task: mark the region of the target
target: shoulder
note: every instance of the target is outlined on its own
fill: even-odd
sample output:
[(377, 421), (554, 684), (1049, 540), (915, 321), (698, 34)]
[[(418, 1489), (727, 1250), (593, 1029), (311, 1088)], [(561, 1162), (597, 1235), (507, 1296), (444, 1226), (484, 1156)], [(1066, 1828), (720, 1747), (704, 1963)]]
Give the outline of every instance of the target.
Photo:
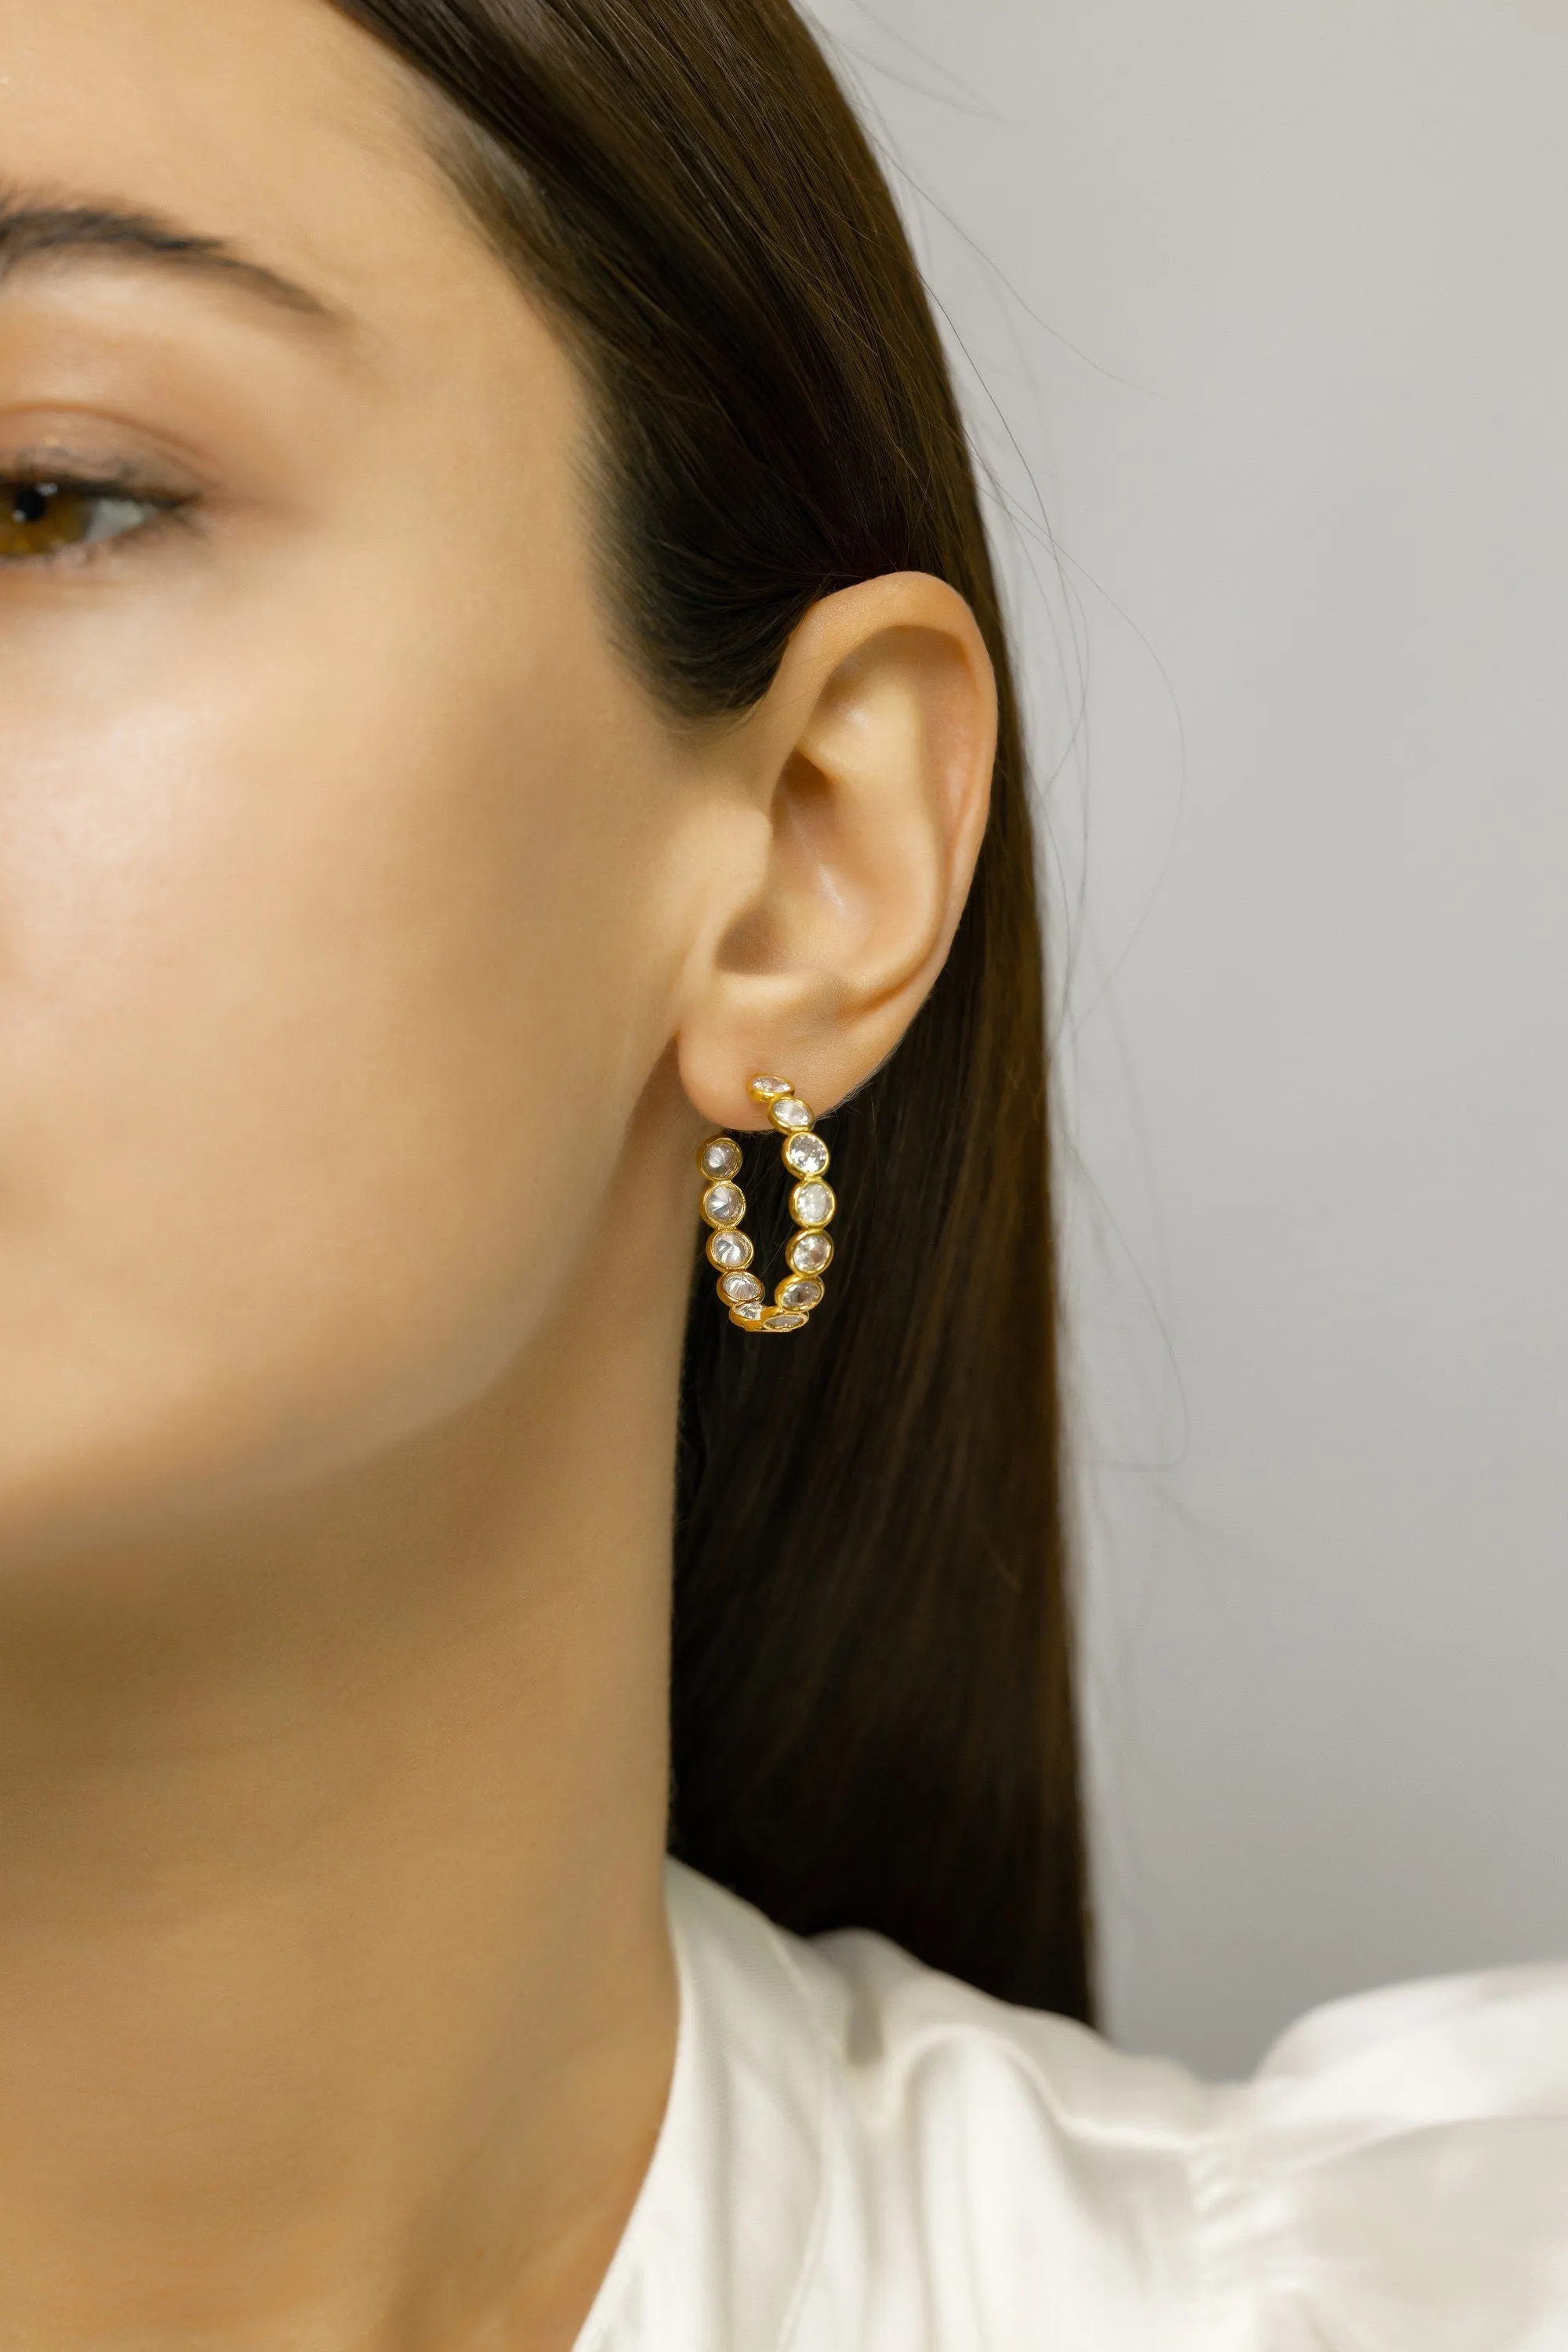
[(821, 2298), (826, 2307), (869, 2267), (869, 2304), (890, 2306), (869, 2342), (935, 2347), (971, 2342), (992, 2352), (1031, 2352), (1070, 2326), (1075, 2347), (1156, 2350), (1200, 2294), (1194, 2148), (1218, 2126), (1223, 2099), (1167, 2062), (1127, 2056), (1070, 2021), (1012, 2008), (922, 1967), (883, 1939), (858, 1932), (787, 1946), (830, 2049), (834, 2081), (837, 2236), (825, 2257)]
[(1568, 2340), (1568, 1969), (1525, 1970), (1405, 1988), (1321, 2011), (1286, 2037), (1251, 2084), (1206, 2085), (1178, 2065), (1124, 2054), (1077, 2024), (996, 2002), (859, 1932), (801, 1942), (687, 1873), (672, 1892), (686, 1963), (723, 2042), (746, 2043), (741, 2060), (762, 2101), (783, 2098), (801, 2144), (814, 2143), (809, 2221), (802, 2203), (787, 2318), (765, 2352), (942, 2352), (969, 2344), (991, 2352), (1221, 2347), (1286, 2352), (1343, 2343), (1369, 2352), (1531, 2352)]

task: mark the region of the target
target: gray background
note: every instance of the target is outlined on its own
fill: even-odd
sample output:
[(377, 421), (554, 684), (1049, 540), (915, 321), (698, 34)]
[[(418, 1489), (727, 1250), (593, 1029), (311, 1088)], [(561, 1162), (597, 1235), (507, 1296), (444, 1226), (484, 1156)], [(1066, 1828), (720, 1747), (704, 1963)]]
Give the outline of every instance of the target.
[(1110, 2025), (1121, 2040), (1237, 2073), (1302, 2008), (1381, 1981), (1568, 1951), (1565, 1402), (1568, 1399), (1568, 779), (1563, 748), (1568, 625), (1568, 13), (1536, 0), (825, 0), (817, 12), (893, 160), (973, 415), (1025, 646), (1050, 852), (1086, 1584), (1084, 1603)]

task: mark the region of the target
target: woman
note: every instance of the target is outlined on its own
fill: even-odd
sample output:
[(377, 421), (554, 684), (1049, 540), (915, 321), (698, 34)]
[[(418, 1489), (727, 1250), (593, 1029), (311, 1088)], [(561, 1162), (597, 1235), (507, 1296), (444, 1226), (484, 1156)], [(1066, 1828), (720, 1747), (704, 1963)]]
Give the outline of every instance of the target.
[(884, 187), (826, 69), (780, 0), (13, 0), (0, 16), (0, 674), (6, 710), (0, 1016), (0, 2343), (636, 2352), (1024, 2352), (1047, 2347), (1541, 2347), (1568, 2340), (1568, 1980), (1552, 1971), (1384, 1996), (1303, 2027), (1252, 2089), (1213, 2092), (1093, 2037), (1061, 1559), (1037, 928), (1017, 719), (973, 484), (928, 310)]

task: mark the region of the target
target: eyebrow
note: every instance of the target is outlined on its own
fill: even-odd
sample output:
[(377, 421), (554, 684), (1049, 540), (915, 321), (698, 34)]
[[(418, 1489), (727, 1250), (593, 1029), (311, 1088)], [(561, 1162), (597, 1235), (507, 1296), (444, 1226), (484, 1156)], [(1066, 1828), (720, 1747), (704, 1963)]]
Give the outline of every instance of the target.
[(39, 203), (0, 190), (0, 283), (35, 259), (79, 254), (148, 266), (225, 284), (304, 320), (329, 326), (346, 327), (344, 315), (300, 283), (247, 257), (222, 237), (199, 234), (156, 212), (94, 203)]

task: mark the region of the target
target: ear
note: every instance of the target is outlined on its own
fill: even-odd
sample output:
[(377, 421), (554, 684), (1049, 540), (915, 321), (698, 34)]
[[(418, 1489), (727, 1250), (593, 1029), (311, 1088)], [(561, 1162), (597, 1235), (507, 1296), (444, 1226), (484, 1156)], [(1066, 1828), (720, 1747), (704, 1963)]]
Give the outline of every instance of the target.
[(958, 593), (929, 574), (906, 573), (879, 578), (822, 600), (799, 625), (770, 691), (725, 747), (734, 785), (753, 812), (745, 857), (714, 877), (705, 939), (687, 973), (678, 1037), (680, 1075), (689, 1098), (710, 1121), (742, 1129), (763, 1123), (746, 1085), (760, 1072), (786, 1076), (821, 1113), (862, 1084), (898, 1045), (945, 961), (968, 893), (987, 817), (998, 731), (994, 671), (971, 610)]

